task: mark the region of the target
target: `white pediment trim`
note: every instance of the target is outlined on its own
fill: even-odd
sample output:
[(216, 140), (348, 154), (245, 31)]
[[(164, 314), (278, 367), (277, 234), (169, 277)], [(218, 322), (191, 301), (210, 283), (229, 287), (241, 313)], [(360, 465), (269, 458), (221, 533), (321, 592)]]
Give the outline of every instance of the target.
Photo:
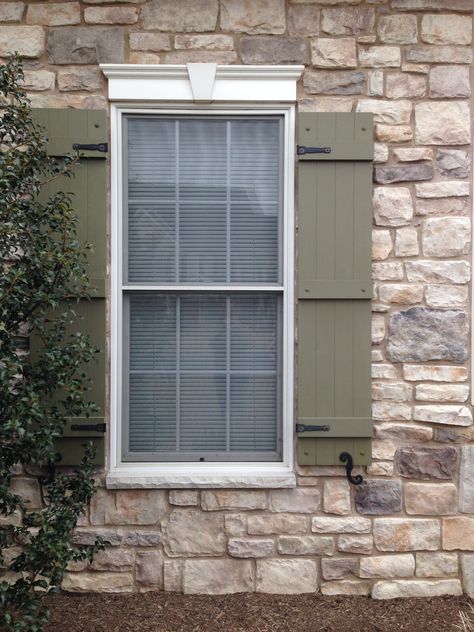
[(143, 102), (253, 102), (296, 102), (296, 84), (304, 69), (303, 65), (258, 66), (236, 65), (220, 65), (212, 63), (190, 63), (186, 65), (169, 65), (101, 64), (102, 71), (109, 81), (109, 97), (110, 101)]

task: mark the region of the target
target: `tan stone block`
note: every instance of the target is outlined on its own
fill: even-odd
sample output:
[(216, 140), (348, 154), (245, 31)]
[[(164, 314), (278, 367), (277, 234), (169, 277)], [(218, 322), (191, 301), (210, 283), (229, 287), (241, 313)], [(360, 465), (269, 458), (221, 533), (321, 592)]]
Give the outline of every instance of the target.
[(311, 560), (257, 560), (256, 583), (256, 593), (262, 593), (285, 594), (296, 594), (316, 592), (318, 587), (317, 568), (315, 561)]
[(421, 25), (421, 40), (429, 44), (444, 45), (448, 44), (465, 45), (469, 45), (472, 40), (472, 21), (469, 16), (449, 15), (440, 15), (433, 14), (429, 15), (423, 15)]
[(129, 35), (130, 49), (136, 51), (148, 51), (157, 52), (170, 50), (171, 47), (169, 35), (161, 33), (133, 32)]
[(359, 534), (364, 533), (369, 533), (371, 529), (371, 522), (368, 518), (350, 517), (339, 518), (327, 517), (313, 517), (311, 525), (311, 531), (315, 533), (355, 533)]
[(128, 56), (128, 62), (132, 64), (159, 64), (161, 61), (161, 56), (155, 53), (131, 51)]
[(419, 303), (423, 300), (424, 289), (422, 285), (399, 284), (391, 284), (389, 285), (381, 285), (379, 288), (379, 294), (380, 300), (388, 303), (392, 303), (408, 305)]
[(366, 48), (361, 48), (359, 51), (359, 61), (361, 66), (374, 68), (385, 67), (400, 67), (401, 63), (401, 59), (400, 48), (395, 46), (373, 46)]
[(373, 550), (373, 539), (372, 535), (340, 535), (338, 539), (338, 551), (346, 553), (370, 555)]
[(274, 540), (267, 539), (233, 538), (228, 540), (228, 552), (232, 557), (243, 558), (256, 558), (267, 557), (274, 553)]
[(290, 6), (288, 12), (288, 32), (290, 36), (310, 36), (319, 34), (320, 16), (320, 11), (318, 7), (302, 5), (303, 6)]
[(321, 587), (321, 593), (326, 596), (350, 595), (357, 596), (366, 596), (370, 595), (371, 586), (369, 582), (350, 580), (341, 580), (343, 581), (322, 582)]
[(372, 230), (372, 259), (376, 261), (380, 261), (386, 259), (390, 254), (392, 250), (393, 246), (391, 236), (389, 230)]
[(470, 554), (465, 554), (461, 556), (462, 574), (464, 590), (467, 595), (472, 598), (474, 595), (474, 555)]
[(412, 417), (412, 413), (411, 408), (408, 404), (383, 401), (380, 401), (372, 403), (372, 411), (374, 419), (380, 421), (395, 421), (393, 420), (409, 421)]
[(372, 339), (372, 344), (379, 344), (384, 341), (386, 330), (385, 323), (385, 319), (383, 315), (373, 315), (372, 320), (372, 331), (371, 335)]
[(374, 362), (383, 362), (384, 360), (384, 355), (380, 349), (371, 349), (371, 361)]
[(275, 514), (262, 516), (254, 515), (250, 515), (247, 520), (248, 528), (248, 533), (252, 535), (259, 535), (302, 534), (307, 531), (307, 518), (304, 516), (297, 516), (289, 514)]
[(100, 538), (104, 541), (107, 546), (119, 546), (122, 542), (122, 535), (119, 530), (104, 528), (77, 528), (74, 530), (72, 542), (75, 544), (86, 545), (94, 545), (97, 539)]
[(38, 91), (53, 90), (55, 86), (55, 73), (44, 70), (34, 71), (24, 70), (24, 79), (21, 83), (22, 87), (26, 90)]
[(331, 38), (316, 38), (312, 40), (311, 53), (312, 65), (319, 67), (344, 68), (357, 68), (356, 45), (355, 39), (351, 37), (344, 37), (335, 39)]
[(79, 24), (81, 20), (81, 12), (79, 2), (66, 2), (62, 3), (29, 3), (25, 22), (28, 24), (36, 24), (48, 26), (54, 26)]
[(122, 538), (122, 543), (124, 546), (143, 547), (157, 546), (161, 543), (162, 537), (161, 532), (157, 530), (153, 530), (149, 531), (140, 529), (135, 531), (131, 530), (118, 530)]
[(336, 8), (329, 8), (323, 9), (322, 16), (322, 31), (331, 35), (365, 35), (372, 34), (374, 30), (375, 20), (375, 9), (370, 7), (358, 7), (354, 8), (341, 6)]
[(220, 560), (186, 560), (184, 564), (184, 575), (183, 590), (185, 594), (209, 594), (213, 595), (222, 594), (229, 594), (245, 592), (253, 592), (254, 586), (254, 582), (252, 568), (252, 562), (248, 560), (231, 560), (224, 559)]
[(168, 52), (165, 56), (165, 62), (169, 64), (203, 63), (232, 64), (237, 62), (237, 55), (235, 51), (218, 51), (196, 50), (191, 50), (187, 51), (183, 50)]
[(474, 518), (462, 516), (443, 518), (442, 523), (442, 527), (443, 549), (448, 550), (457, 550), (455, 549), (471, 551), (474, 550)]
[(412, 130), (409, 125), (394, 125), (376, 124), (375, 134), (378, 141), (392, 143), (403, 143), (412, 140), (413, 136)]
[(394, 467), (393, 463), (389, 462), (373, 462), (371, 466), (367, 466), (367, 474), (371, 476), (393, 476), (394, 471)]
[(418, 421), (459, 426), (470, 426), (473, 422), (471, 411), (466, 406), (456, 405), (418, 405), (414, 407), (414, 419)]
[(186, 34), (176, 35), (174, 42), (176, 49), (182, 49), (187, 50), (191, 49), (214, 50), (218, 50), (222, 51), (229, 50), (233, 50), (234, 46), (234, 41), (232, 36), (219, 34), (214, 35)]
[(373, 196), (374, 206), (374, 220), (377, 225), (388, 226), (401, 226), (410, 223), (413, 217), (413, 204), (410, 191), (407, 187), (375, 187)]
[(396, 230), (395, 243), (395, 256), (402, 257), (415, 256), (419, 254), (418, 237), (418, 233), (416, 229), (412, 228), (401, 228)]
[(22, 523), (22, 514), (21, 510), (17, 509), (14, 512), (8, 515), (4, 515), (0, 514), (0, 526), (20, 526)]
[(27, 58), (33, 58), (40, 57), (44, 51), (45, 47), (45, 33), (42, 27), (38, 26), (2, 26), (0, 33), (0, 56), (6, 56), (10, 55), (16, 51), (21, 56)]
[(467, 513), (474, 513), (474, 445), (464, 445), (461, 450), (461, 460), (459, 480), (460, 492), (460, 511)]
[(450, 98), (459, 97), (469, 97), (471, 93), (470, 84), (469, 68), (460, 66), (447, 65), (445, 66), (436, 66), (432, 67), (429, 78), (430, 92), (430, 96), (435, 98), (446, 97)]
[(424, 597), (437, 597), (447, 595), (461, 596), (462, 592), (461, 581), (453, 579), (451, 580), (425, 581), (419, 580), (405, 580), (383, 581), (378, 582), (373, 586), (372, 595), (372, 599), (390, 599), (401, 598)]
[(225, 551), (224, 521), (222, 514), (214, 514), (204, 513), (198, 510), (175, 509), (170, 515), (167, 521), (163, 525), (165, 550), (168, 556), (173, 557), (216, 556), (222, 555)]
[[(372, 279), (379, 281), (398, 281), (403, 280), (404, 275), (402, 263), (397, 261), (388, 261), (390, 262), (372, 263)], [(379, 300), (385, 300), (380, 295), (380, 289), (382, 286), (377, 284), (376, 288), (379, 293)]]
[(416, 126), (415, 131), (417, 143), (423, 145), (461, 145), (470, 143), (470, 128), (469, 107), (467, 102), (450, 102), (435, 101), (427, 103), (420, 103), (415, 105), (415, 120)]
[(368, 85), (367, 94), (370, 96), (383, 96), (384, 92), (384, 70), (376, 70), (368, 72)]
[(289, 490), (271, 490), (269, 497), (269, 507), (271, 511), (276, 512), (299, 513), (314, 513), (319, 510), (321, 502), (321, 497), (319, 489), (311, 488), (300, 489), (297, 488)]
[(145, 587), (149, 589), (163, 589), (163, 555), (162, 551), (137, 551), (136, 556), (136, 581), (141, 587)]
[(396, 125), (408, 124), (410, 120), (412, 109), (412, 105), (410, 101), (404, 100), (391, 101), (379, 99), (359, 99), (356, 112), (370, 112), (374, 114), (374, 123), (398, 124)]
[(286, 25), (285, 14), (285, 5), (284, 0), (221, 0), (220, 26), (223, 31), (241, 32), (251, 34), (284, 34)]
[(350, 513), (351, 507), (351, 495), (348, 482), (344, 480), (327, 480), (324, 482), (323, 503), (323, 509), (325, 513), (329, 513), (343, 515)]
[(30, 93), (26, 93), (33, 108), (64, 108), (87, 109), (106, 109), (108, 101), (104, 96), (95, 94), (85, 95), (72, 94)]
[(206, 31), (213, 32), (216, 28), (218, 12), (218, 4), (217, 0), (180, 0), (178, 4), (175, 0), (151, 0), (143, 6), (141, 13), (143, 22), (148, 30), (156, 30), (168, 32), (201, 32)]
[(374, 540), (376, 547), (379, 551), (395, 552), (400, 551), (433, 550), (440, 548), (441, 538), (439, 521), (434, 519), (379, 518), (375, 518), (373, 526), (374, 532)]
[(91, 524), (96, 525), (106, 524), (117, 525), (124, 525), (128, 524), (139, 525), (155, 524), (164, 516), (167, 510), (166, 492), (162, 490), (122, 490), (112, 491), (99, 488), (91, 502)]
[(86, 592), (117, 593), (132, 592), (134, 588), (134, 579), (132, 573), (101, 572), (91, 573), (87, 572), (75, 573), (66, 572), (62, 581), (61, 588), (67, 592)]
[(381, 143), (374, 143), (374, 163), (378, 164), (379, 163), (383, 163), (388, 161), (388, 145)]
[(334, 541), (332, 537), (322, 536), (280, 536), (278, 539), (278, 553), (285, 555), (325, 555), (332, 556), (334, 553)]
[(375, 427), (375, 437), (383, 439), (392, 439), (404, 441), (430, 441), (433, 437), (433, 429), (428, 427), (417, 425), (412, 423), (406, 424), (387, 422), (389, 423), (378, 423)]
[(359, 562), (357, 558), (351, 557), (341, 557), (343, 558), (323, 559), (321, 561), (321, 567), (322, 577), (326, 580), (339, 580), (352, 577), (358, 577)]
[(454, 217), (448, 218), (434, 218), (425, 220), (422, 227), (422, 246), (424, 256), (431, 257), (456, 257), (468, 253), (470, 248), (471, 240), (471, 226), (469, 218), (463, 217)]
[(453, 575), (457, 575), (459, 566), (457, 553), (438, 552), (440, 553), (430, 552), (420, 552), (416, 554), (416, 576), (421, 577), (441, 577)]
[(417, 42), (417, 19), (415, 15), (410, 15), (397, 14), (393, 15), (380, 15), (377, 29), (380, 41), (386, 44), (408, 44)]
[(17, 2), (10, 1), (6, 2), (0, 2), (0, 22), (4, 23), (19, 22), (21, 21), (24, 12), (25, 4), (24, 2)]
[(359, 574), (361, 578), (393, 578), (410, 577), (414, 575), (415, 569), (415, 560), (413, 554), (401, 554), (399, 555), (391, 555), (377, 556), (366, 558), (361, 558), (360, 563), (360, 569)]
[(180, 560), (165, 560), (163, 565), (164, 585), (164, 590), (170, 592), (182, 592), (183, 588), (183, 569), (184, 563)]
[(353, 103), (351, 98), (327, 97), (307, 97), (298, 101), (298, 107), (300, 112), (306, 111), (321, 112), (351, 112)]
[(469, 196), (470, 192), (470, 186), (469, 182), (459, 181), (439, 181), (441, 182), (424, 183), (415, 185), (415, 188), (417, 197), (426, 198), (459, 197)]
[(411, 63), (402, 63), (402, 71), (405, 72), (428, 74), (430, 68), (429, 64)]
[(428, 148), (393, 148), (393, 154), (396, 159), (401, 162), (408, 162), (426, 160), (433, 160), (433, 150)]
[(58, 86), (60, 91), (66, 91), (85, 90), (93, 92), (102, 88), (103, 82), (103, 76), (101, 72), (98, 68), (89, 68), (73, 66), (67, 67), (69, 68), (59, 70), (58, 75)]
[(426, 94), (426, 80), (424, 76), (414, 74), (410, 74), (406, 72), (399, 72), (397, 73), (388, 74), (386, 80), (386, 96), (391, 99), (412, 98), (424, 97)]
[(234, 536), (241, 536), (247, 534), (247, 516), (244, 514), (238, 514), (235, 513), (231, 514), (225, 515), (225, 531), (227, 535)]
[(231, 510), (238, 510), (245, 509), (249, 510), (258, 509), (265, 509), (267, 505), (266, 500), (266, 495), (265, 491), (218, 490), (213, 491), (203, 490), (201, 493), (201, 508), (206, 511)]
[(38, 509), (42, 506), (42, 499), (40, 486), (37, 479), (18, 477), (13, 477), (11, 480), (10, 489), (12, 493), (20, 496), (26, 507), (27, 511)]
[(422, 401), (440, 401), (463, 402), (467, 401), (469, 394), (469, 385), (463, 384), (418, 384), (415, 388), (415, 399)]
[(107, 548), (94, 554), (94, 558), (91, 567), (92, 570), (103, 571), (128, 571), (132, 570), (134, 559), (133, 552), (127, 549), (114, 547), (110, 548)]
[[(466, 284), (470, 279), (470, 264), (466, 261), (414, 261), (406, 262), (405, 266), (409, 282), (421, 282), (442, 284), (445, 283), (451, 283)], [(437, 381), (462, 381), (466, 380), (464, 367), (452, 367), (426, 366), (426, 371), (424, 365), (406, 365), (407, 369), (407, 375), (421, 375), (426, 374), (434, 377), (404, 378), (422, 380), (427, 379)]]
[(374, 382), (372, 385), (372, 396), (373, 400), (409, 401), (412, 397), (412, 387), (402, 382), (395, 383), (381, 382)]
[[(442, 215), (457, 214), (464, 215), (468, 214), (468, 199), (461, 197), (453, 197), (451, 198), (426, 198), (416, 199), (416, 215), (421, 216)], [(452, 262), (455, 263), (468, 263), (466, 262)]]
[(84, 19), (86, 23), (95, 24), (135, 24), (138, 20), (138, 9), (135, 7), (87, 7), (84, 11)]
[(405, 47), (405, 58), (407, 62), (424, 63), (439, 63), (462, 64), (471, 64), (473, 59), (472, 51), (469, 47), (461, 46), (441, 46), (424, 45), (420, 46)]
[(405, 484), (405, 509), (408, 514), (429, 515), (450, 515), (456, 513), (458, 503), (456, 486), (450, 483), (439, 483), (435, 484), (410, 482)]
[(194, 506), (198, 504), (199, 498), (199, 492), (196, 490), (171, 490), (169, 493), (169, 501), (171, 505), (186, 506)]

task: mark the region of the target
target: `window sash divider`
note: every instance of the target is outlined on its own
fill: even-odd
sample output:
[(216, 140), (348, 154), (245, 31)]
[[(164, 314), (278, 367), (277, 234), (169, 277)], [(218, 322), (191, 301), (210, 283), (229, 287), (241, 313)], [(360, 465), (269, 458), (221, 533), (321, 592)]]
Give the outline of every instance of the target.
[(133, 285), (127, 284), (122, 286), (122, 291), (145, 291), (190, 293), (195, 292), (214, 292), (219, 293), (226, 292), (230, 293), (234, 292), (267, 293), (265, 292), (278, 293), (283, 293), (285, 289), (282, 285), (261, 285), (221, 284), (217, 285), (209, 284), (140, 284)]

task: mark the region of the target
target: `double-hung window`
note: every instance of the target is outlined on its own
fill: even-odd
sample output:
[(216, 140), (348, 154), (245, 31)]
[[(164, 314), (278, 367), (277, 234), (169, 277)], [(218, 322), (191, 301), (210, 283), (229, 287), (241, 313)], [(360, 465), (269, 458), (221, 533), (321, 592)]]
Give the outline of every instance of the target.
[(249, 67), (192, 64), (172, 67), (103, 66), (111, 97), (112, 194), (111, 413), (110, 486), (184, 486), (188, 485), (293, 486), (293, 314), (294, 152), (296, 83), (301, 67)]

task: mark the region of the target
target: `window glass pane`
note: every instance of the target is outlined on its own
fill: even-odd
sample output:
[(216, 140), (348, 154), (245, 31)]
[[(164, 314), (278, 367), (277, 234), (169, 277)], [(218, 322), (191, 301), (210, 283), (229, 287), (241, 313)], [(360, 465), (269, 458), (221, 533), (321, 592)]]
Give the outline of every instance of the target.
[(275, 375), (261, 376), (246, 376), (232, 375), (230, 382), (230, 451), (264, 451), (277, 449), (277, 427), (275, 423), (277, 416), (277, 400), (276, 395), (277, 379)]
[(123, 252), (128, 252), (128, 283), (266, 283), (279, 281), (280, 187), (281, 158), (280, 153), (280, 121), (277, 117), (248, 119), (218, 117), (210, 118), (184, 118), (171, 119), (147, 116), (128, 118), (128, 187), (126, 193), (128, 209), (128, 242)]

